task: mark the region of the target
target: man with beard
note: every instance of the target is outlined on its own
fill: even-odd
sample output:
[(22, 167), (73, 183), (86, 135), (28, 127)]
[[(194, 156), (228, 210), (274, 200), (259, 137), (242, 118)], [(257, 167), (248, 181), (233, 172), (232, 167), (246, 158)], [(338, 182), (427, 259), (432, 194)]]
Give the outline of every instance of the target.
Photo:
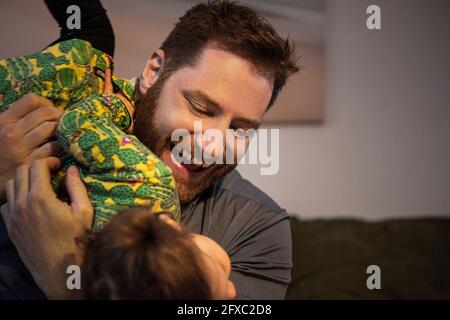
[[(224, 136), (227, 129), (257, 129), (261, 123), (265, 112), (271, 107), (288, 77), (298, 70), (295, 64), (292, 44), (278, 35), (271, 26), (251, 9), (224, 1), (217, 1), (208, 5), (200, 4), (186, 12), (158, 50), (151, 55), (136, 83), (136, 94), (139, 101), (135, 113), (134, 134), (172, 169), (182, 205), (182, 223), (193, 232), (205, 235), (217, 241), (230, 256), (232, 268), (231, 277), (239, 299), (283, 299), (289, 282), (292, 264), (289, 216), (275, 202), (249, 182), (243, 179), (235, 169), (236, 164), (215, 164), (208, 166), (180, 163), (173, 160), (171, 153), (174, 146), (171, 140), (172, 131), (181, 128), (187, 129), (194, 137), (194, 121), (201, 121), (203, 130), (211, 128), (220, 130)], [(45, 227), (36, 231), (27, 230), (27, 238), (16, 238), (19, 253), (23, 258), (27, 253), (20, 252), (20, 248), (33, 248), (47, 259), (25, 261), (34, 279), (48, 276), (50, 267), (41, 261), (64, 264), (61, 258), (72, 254), (73, 246), (60, 246), (51, 251), (45, 249), (46, 242), (41, 239), (50, 237), (53, 242), (64, 243), (73, 242), (73, 234), (44, 235)], [(33, 143), (26, 152), (9, 162), (0, 159), (2, 183), (11, 178), (11, 174), (18, 165), (51, 155), (52, 151), (33, 152), (44, 144)], [(64, 297), (63, 291), (54, 289), (65, 285), (65, 280), (53, 276), (42, 289), (48, 297)], [(0, 132), (1, 155), (8, 154), (8, 147), (13, 145), (12, 140), (23, 141), (23, 137)], [(37, 210), (29, 200), (19, 214), (14, 214), (11, 220), (22, 219)], [(19, 119), (27, 116), (18, 112), (15, 118), (8, 119), (8, 133), (12, 132)], [(11, 223), (10, 234), (19, 234), (24, 223)], [(32, 105), (49, 104), (36, 97)], [(23, 103), (23, 109), (33, 111), (29, 103)], [(50, 219), (53, 214), (50, 206), (45, 206)], [(201, 147), (206, 148), (208, 144), (201, 140)], [(50, 118), (46, 121), (58, 121), (56, 117)], [(34, 126), (44, 125), (42, 120)], [(45, 202), (46, 197), (40, 197), (41, 201)], [(48, 222), (49, 231), (53, 222)]]

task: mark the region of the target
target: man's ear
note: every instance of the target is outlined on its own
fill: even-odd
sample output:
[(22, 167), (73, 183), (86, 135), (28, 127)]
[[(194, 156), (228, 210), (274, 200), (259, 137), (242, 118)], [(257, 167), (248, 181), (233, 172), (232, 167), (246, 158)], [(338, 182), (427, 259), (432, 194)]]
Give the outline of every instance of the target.
[(162, 71), (163, 66), (165, 58), (165, 54), (162, 49), (158, 49), (151, 55), (147, 61), (139, 78), (139, 90), (141, 95), (144, 96), (148, 89), (155, 83), (159, 76)]

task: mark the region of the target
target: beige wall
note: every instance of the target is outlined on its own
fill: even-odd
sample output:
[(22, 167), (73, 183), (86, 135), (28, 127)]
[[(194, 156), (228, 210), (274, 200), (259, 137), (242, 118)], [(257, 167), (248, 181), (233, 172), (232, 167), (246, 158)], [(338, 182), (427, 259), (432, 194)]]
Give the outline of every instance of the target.
[[(355, 216), (368, 219), (433, 215), (450, 215), (450, 40), (450, 2), (445, 0), (390, 0), (376, 1), (354, 0), (330, 0), (328, 4), (326, 70), (327, 74), (326, 122), (322, 125), (281, 126), (280, 137), (280, 172), (276, 177), (260, 176), (256, 167), (241, 168), (242, 173), (265, 190), (289, 210), (305, 218), (320, 217)], [(370, 4), (380, 4), (382, 9), (382, 31), (365, 30), (365, 8)]]
[[(443, 0), (387, 0), (377, 1), (355, 0), (331, 0), (327, 7), (328, 12), (326, 72), (326, 121), (321, 125), (293, 125), (281, 127), (280, 170), (277, 176), (261, 176), (257, 167), (249, 166), (240, 169), (243, 174), (258, 185), (289, 211), (304, 217), (317, 217), (356, 216), (371, 219), (386, 217), (400, 217), (450, 214), (450, 44), (449, 40), (450, 2)], [(149, 15), (162, 29), (171, 27), (166, 18), (180, 15), (184, 9), (176, 2), (165, 2), (157, 8), (147, 1), (135, 0), (139, 5), (128, 5), (132, 1), (107, 0), (103, 2), (109, 11), (117, 35), (116, 62), (118, 74), (131, 77), (139, 71), (151, 50), (159, 45), (164, 35), (160, 29), (139, 28), (148, 24)], [(40, 0), (24, 1), (0, 0), (0, 57), (26, 54), (38, 50), (54, 39), (58, 34), (56, 26)], [(365, 8), (372, 3), (381, 4), (383, 29), (377, 32), (365, 30)], [(130, 32), (132, 26), (137, 26), (136, 31)]]
[[(323, 76), (324, 54), (322, 39), (323, 35), (322, 14), (316, 11), (301, 11), (294, 6), (294, 10), (287, 7), (280, 11), (281, 18), (272, 19), (277, 26), (296, 43), (301, 53), (301, 64), (305, 66), (302, 74), (294, 76), (293, 81), (289, 84), (279, 102), (279, 107), (272, 110), (268, 118), (272, 120), (282, 120), (297, 121), (301, 119), (310, 121), (323, 119), (324, 97), (324, 81)], [(116, 35), (116, 74), (125, 77), (132, 77), (138, 74), (147, 58), (153, 51), (158, 48), (177, 20), (191, 5), (190, 1), (165, 0), (132, 0), (125, 2), (121, 0), (103, 0), (102, 2), (107, 10), (112, 22)], [(46, 10), (43, 0), (0, 0), (0, 33), (3, 43), (0, 47), (0, 57), (21, 55), (37, 51), (57, 37), (58, 31), (56, 24)], [(299, 13), (306, 15), (302, 26), (308, 30), (302, 33), (294, 32), (295, 28), (290, 28), (293, 19)], [(269, 0), (262, 9), (269, 10), (275, 7)], [(261, 1), (245, 1), (250, 4), (255, 3), (261, 5)], [(290, 20), (283, 19), (285, 13)], [(312, 7), (306, 0), (305, 6)], [(297, 103), (301, 104), (302, 108), (297, 108)], [(15, 35), (10, 37), (9, 32)]]

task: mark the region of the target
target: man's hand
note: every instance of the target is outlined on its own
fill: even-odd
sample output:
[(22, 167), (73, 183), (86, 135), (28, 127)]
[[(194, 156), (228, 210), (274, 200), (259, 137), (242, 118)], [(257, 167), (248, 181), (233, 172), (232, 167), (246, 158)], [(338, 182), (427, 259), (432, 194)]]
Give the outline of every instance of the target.
[[(50, 138), (54, 136), (59, 120), (63, 112), (53, 106), (51, 101), (35, 94), (27, 94), (19, 100), (11, 105), (9, 109), (0, 114), (0, 203), (4, 203), (4, 183), (13, 176), (17, 167), (23, 164), (28, 164), (34, 160), (48, 157), (55, 156), (62, 151), (56, 141), (49, 141)], [(0, 102), (4, 98), (0, 96)]]
[(19, 255), (37, 283), (49, 299), (79, 298), (80, 292), (69, 291), (66, 286), (67, 275), (66, 270), (68, 266), (73, 264), (80, 265), (82, 260), (82, 253), (74, 239), (83, 235), (85, 230), (91, 227), (93, 216), (93, 209), (85, 187), (80, 178), (76, 167), (70, 167), (67, 173), (66, 185), (71, 201), (70, 205), (59, 200), (51, 186), (51, 171), (60, 167), (60, 159), (53, 157), (44, 159), (34, 161), (29, 165), (23, 165), (18, 168), (15, 177), (6, 183), (7, 203), (2, 206), (0, 210), (11, 240), (17, 248)]

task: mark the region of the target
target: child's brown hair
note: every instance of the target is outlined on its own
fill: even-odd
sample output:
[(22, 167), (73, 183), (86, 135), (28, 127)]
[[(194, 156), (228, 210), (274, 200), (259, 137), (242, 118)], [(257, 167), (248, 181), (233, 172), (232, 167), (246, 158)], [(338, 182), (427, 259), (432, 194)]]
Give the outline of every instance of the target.
[(190, 238), (189, 234), (170, 225), (157, 214), (153, 214), (144, 208), (126, 210), (120, 214), (108, 225), (102, 231), (88, 235), (82, 241), (85, 251), (84, 265), (82, 269), (85, 294), (86, 299), (211, 299), (211, 290), (202, 267), (199, 250)]

